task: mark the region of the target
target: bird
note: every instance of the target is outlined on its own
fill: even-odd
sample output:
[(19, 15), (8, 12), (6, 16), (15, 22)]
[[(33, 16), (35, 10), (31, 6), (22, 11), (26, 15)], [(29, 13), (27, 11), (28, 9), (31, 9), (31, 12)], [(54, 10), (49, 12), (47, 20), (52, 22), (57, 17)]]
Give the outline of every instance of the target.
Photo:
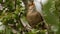
[(42, 29), (46, 29), (45, 23), (43, 22), (44, 20), (42, 16), (42, 11), (40, 2), (36, 0), (33, 1), (28, 3), (28, 10), (26, 16), (26, 18), (29, 24), (32, 28), (36, 28), (36, 24), (37, 25), (42, 22), (42, 24), (38, 25), (42, 27)]

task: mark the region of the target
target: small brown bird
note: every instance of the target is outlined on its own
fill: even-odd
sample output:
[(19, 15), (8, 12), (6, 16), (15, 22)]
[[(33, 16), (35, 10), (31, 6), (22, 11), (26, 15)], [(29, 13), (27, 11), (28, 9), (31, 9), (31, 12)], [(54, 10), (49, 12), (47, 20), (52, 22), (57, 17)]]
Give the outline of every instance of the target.
[(44, 24), (43, 19), (40, 13), (36, 10), (34, 2), (33, 1), (29, 3), (28, 4), (28, 8), (29, 6), (28, 11), (26, 15), (27, 20), (29, 24), (32, 28), (36, 28), (36, 24), (37, 25), (41, 22), (43, 22), (42, 26), (41, 24), (40, 24), (42, 28), (43, 29), (47, 28), (45, 26), (45, 22)]

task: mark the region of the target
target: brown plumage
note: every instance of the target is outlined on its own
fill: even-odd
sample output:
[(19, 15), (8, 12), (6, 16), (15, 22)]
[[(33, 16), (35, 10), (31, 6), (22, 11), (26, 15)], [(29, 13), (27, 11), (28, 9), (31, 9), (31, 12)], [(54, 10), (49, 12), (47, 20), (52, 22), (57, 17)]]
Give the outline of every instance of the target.
[[(43, 21), (43, 19), (41, 15), (35, 8), (35, 6), (33, 2), (31, 2), (30, 4), (29, 2), (28, 8), (29, 6), (28, 11), (26, 15), (27, 20), (30, 26), (34, 28), (36, 27), (36, 25)], [(43, 27), (43, 26), (42, 25), (42, 27)]]
[(40, 22), (42, 22), (42, 18), (40, 14), (39, 13), (35, 11), (36, 12), (29, 11), (27, 14), (27, 19), (29, 23), (32, 27), (36, 27), (34, 26), (36, 25)]

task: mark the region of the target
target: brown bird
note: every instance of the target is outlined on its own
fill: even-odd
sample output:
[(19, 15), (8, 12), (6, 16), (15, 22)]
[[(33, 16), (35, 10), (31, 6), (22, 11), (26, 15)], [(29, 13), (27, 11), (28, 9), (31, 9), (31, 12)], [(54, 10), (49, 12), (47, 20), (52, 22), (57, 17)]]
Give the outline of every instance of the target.
[(36, 28), (36, 24), (37, 26), (41, 21), (42, 23), (43, 24), (38, 25), (42, 27), (42, 29), (45, 29), (46, 27), (44, 21), (43, 23), (43, 19), (40, 13), (36, 10), (34, 2), (33, 1), (29, 3), (28, 4), (28, 11), (26, 15), (27, 20), (29, 24), (32, 28)]

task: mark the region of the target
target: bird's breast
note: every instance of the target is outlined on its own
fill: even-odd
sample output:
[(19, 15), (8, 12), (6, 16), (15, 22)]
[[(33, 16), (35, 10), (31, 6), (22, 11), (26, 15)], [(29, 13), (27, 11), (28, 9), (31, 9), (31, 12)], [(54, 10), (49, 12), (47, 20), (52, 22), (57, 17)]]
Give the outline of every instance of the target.
[[(31, 26), (33, 25), (35, 25), (42, 21), (42, 15), (41, 17), (40, 13), (36, 12), (38, 11), (32, 12), (29, 11), (27, 14), (26, 19), (27, 17), (27, 20)], [(34, 27), (35, 26), (33, 26), (33, 27)]]

